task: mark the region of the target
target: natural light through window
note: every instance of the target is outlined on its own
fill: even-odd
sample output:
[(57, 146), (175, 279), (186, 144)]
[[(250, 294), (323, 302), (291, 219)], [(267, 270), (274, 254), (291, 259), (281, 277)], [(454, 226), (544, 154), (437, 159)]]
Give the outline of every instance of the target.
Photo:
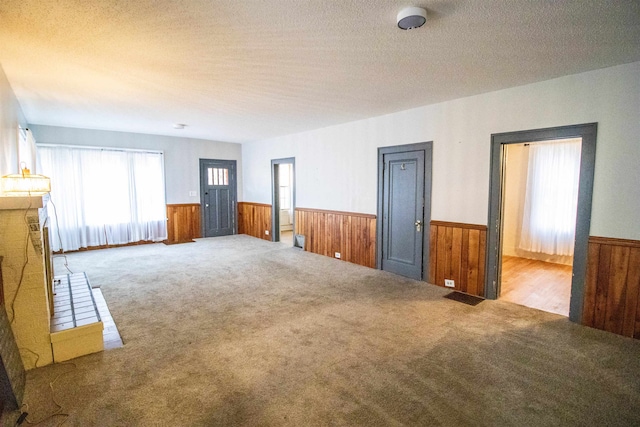
[(577, 206), (581, 150), (581, 139), (573, 139), (554, 142), (531, 144), (529, 148), (529, 155), (526, 193), (521, 238), (519, 247), (524, 250), (554, 255), (573, 255)]
[(224, 168), (208, 168), (208, 185), (213, 186), (221, 185), (225, 186), (230, 184), (228, 182), (229, 178), (228, 169)]
[(281, 164), (279, 167), (279, 186), (280, 208), (282, 210), (286, 210), (291, 209), (291, 168), (289, 164)]
[(163, 155), (159, 152), (149, 152), (42, 145), (37, 148), (42, 172), (51, 178), (51, 198), (56, 208), (49, 206), (53, 229), (52, 249), (59, 250), (61, 241), (63, 250), (73, 250), (85, 247), (112, 244), (121, 244), (144, 240), (158, 241), (166, 238), (166, 206), (165, 201)]

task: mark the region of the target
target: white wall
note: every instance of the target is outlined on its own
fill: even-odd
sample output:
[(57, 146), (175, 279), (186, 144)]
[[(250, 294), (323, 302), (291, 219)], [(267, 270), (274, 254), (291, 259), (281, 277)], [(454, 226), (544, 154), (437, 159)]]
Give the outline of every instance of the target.
[(513, 144), (507, 146), (506, 159), (503, 207), (503, 234), (502, 249), (504, 255), (514, 256), (518, 256), (517, 251), (521, 234), (525, 194), (526, 196), (528, 161), (528, 148), (521, 144)]
[(26, 121), (20, 106), (2, 68), (0, 66), (0, 176), (19, 172), (18, 149), (18, 125), (26, 126)]
[(337, 210), (376, 214), (377, 147), (412, 143), (433, 140), (434, 144), (432, 219), (477, 224), (487, 224), (488, 204), (490, 143), (491, 133), (506, 132), (594, 122), (598, 122), (598, 131), (591, 235), (640, 240), (640, 166), (640, 62), (632, 63), (442, 103), (308, 132), (243, 144), (244, 201), (271, 203), (269, 166), (271, 158), (296, 157), (297, 207)]
[[(213, 159), (236, 160), (238, 168), (238, 198), (242, 201), (242, 179), (241, 148), (240, 144), (219, 142), (205, 140), (133, 133), (106, 131), (47, 126), (39, 125), (28, 125), (34, 134), (37, 143), (112, 147), (138, 149), (160, 150), (164, 152), (166, 193), (167, 204), (192, 203), (200, 203), (199, 164), (199, 159)], [(196, 191), (196, 196), (189, 196), (189, 191)]]

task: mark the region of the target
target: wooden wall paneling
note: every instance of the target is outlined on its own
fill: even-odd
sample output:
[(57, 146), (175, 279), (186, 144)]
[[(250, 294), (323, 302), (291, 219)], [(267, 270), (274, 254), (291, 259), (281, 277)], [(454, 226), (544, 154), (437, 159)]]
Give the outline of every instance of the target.
[(368, 263), (372, 268), (376, 268), (376, 249), (377, 227), (377, 223), (375, 219), (369, 219), (368, 223), (369, 237), (368, 243), (369, 247), (368, 254), (369, 256)]
[(428, 282), (434, 284), (437, 282), (436, 277), (437, 276), (435, 267), (433, 267), (437, 265), (437, 233), (438, 227), (435, 225), (430, 225), (430, 236), (429, 243), (430, 247), (429, 258), (429, 266), (430, 264)]
[(468, 251), (468, 255), (469, 259), (466, 277), (467, 283), (467, 292), (471, 294), (478, 295), (479, 293), (478, 286), (479, 288), (479, 266), (480, 260), (478, 255), (480, 250), (480, 230), (469, 230)]
[(582, 323), (588, 326), (595, 327), (595, 306), (599, 259), (600, 245), (596, 243), (591, 243), (588, 245), (587, 268), (584, 290), (583, 301), (583, 310)]
[[(352, 251), (349, 255), (349, 259), (351, 259), (351, 262), (357, 262), (361, 256), (362, 251), (361, 251), (363, 243), (359, 237), (358, 233), (360, 226), (360, 218), (356, 217), (353, 217), (352, 220), (351, 236), (350, 237), (351, 242), (355, 244), (352, 245)], [(364, 264), (364, 261), (361, 262)]]
[(314, 230), (316, 230), (316, 216), (311, 212), (299, 212), (305, 224), (305, 228), (301, 230), (297, 233), (305, 235), (305, 250), (310, 252), (317, 253), (317, 246), (314, 240)]
[(167, 218), (167, 239), (165, 243), (169, 244), (191, 242), (195, 238), (201, 238), (201, 227), (200, 204), (169, 204), (166, 206)]
[(437, 247), (436, 252), (436, 266), (429, 266), (436, 271), (436, 280), (435, 284), (439, 286), (444, 286), (444, 281), (446, 273), (445, 271), (446, 259), (446, 227), (442, 226), (438, 226), (435, 238), (437, 240), (436, 247)]
[[(319, 235), (318, 241), (320, 245), (320, 253), (325, 256), (329, 256), (327, 245), (328, 241), (328, 234), (326, 233), (327, 215), (324, 213), (319, 213), (318, 218)], [(333, 256), (333, 254), (330, 255)]]
[(310, 241), (309, 242), (309, 251), (315, 253), (319, 253), (319, 246), (316, 238), (315, 237), (315, 233), (319, 233), (319, 225), (317, 213), (311, 213), (310, 218), (310, 227), (308, 228)]
[(325, 229), (323, 234), (326, 236), (326, 244), (325, 246), (326, 256), (334, 256), (336, 251), (333, 251), (334, 247), (333, 248), (334, 242), (334, 235), (336, 231), (334, 222), (335, 216), (334, 214), (326, 214), (326, 219), (324, 223)]
[[(272, 206), (269, 204), (246, 202), (238, 202), (238, 232), (241, 234), (246, 234), (258, 238), (270, 241), (272, 240), (271, 219), (272, 221)], [(269, 230), (269, 235), (265, 234), (265, 230)]]
[(633, 332), (633, 337), (639, 339), (640, 339), (640, 282), (640, 268), (640, 264), (636, 264), (634, 267), (634, 274), (633, 276), (636, 280), (636, 286), (638, 287), (636, 309), (636, 317), (635, 328)]
[(477, 275), (478, 279), (476, 283), (476, 295), (485, 297), (485, 279), (486, 261), (487, 263), (486, 254), (487, 232), (485, 228), (485, 230), (479, 232), (479, 238), (478, 253), (477, 257), (478, 261), (478, 273)]
[(633, 337), (637, 339), (640, 339), (640, 298), (639, 296), (638, 301), (636, 315), (636, 319), (635, 328), (634, 332)]
[(296, 221), (296, 234), (301, 234), (305, 236), (305, 247), (307, 251), (334, 258), (336, 252), (340, 252), (341, 260), (375, 268), (376, 219), (374, 215), (303, 208), (297, 208), (295, 213)]
[[(343, 253), (345, 253), (345, 260), (349, 262), (354, 262), (351, 257), (352, 249), (352, 238), (347, 238), (342, 240), (341, 245), (342, 250), (343, 248)], [(351, 232), (352, 228), (352, 216), (343, 216), (342, 221), (343, 227), (341, 235), (345, 236), (349, 236)]]
[(633, 338), (640, 338), (640, 241), (595, 237), (591, 237), (589, 241), (587, 268), (582, 319), (582, 324)]
[(444, 287), (444, 279), (453, 279), (455, 283), (455, 289), (475, 295), (484, 296), (484, 286), (486, 227), (481, 225), (432, 221), (430, 227), (430, 265), (429, 282)]
[(610, 283), (608, 291), (605, 324), (605, 330), (618, 334), (622, 333), (623, 320), (624, 314), (624, 305), (626, 302), (626, 284), (628, 268), (629, 255), (630, 247), (613, 246), (612, 249), (610, 265)]
[(469, 270), (469, 229), (461, 229), (461, 253), (460, 274), (461, 282), (460, 287), (460, 291), (464, 292), (469, 293), (469, 284), (468, 280), (462, 280), (462, 274), (466, 274)]
[(604, 329), (606, 318), (606, 310), (608, 291), (609, 286), (611, 250), (611, 245), (601, 245), (599, 255), (598, 276), (596, 286), (595, 306), (594, 327), (600, 329)]
[(350, 239), (352, 243), (352, 252), (348, 255), (351, 262), (357, 262), (361, 255), (361, 250), (363, 242), (359, 239), (358, 232), (360, 225), (360, 219), (356, 217), (353, 217), (351, 222), (352, 226), (350, 232)]
[(640, 248), (631, 248), (630, 250), (628, 266), (629, 265), (626, 297), (623, 321), (622, 334), (631, 337), (640, 338), (640, 252)]
[(312, 214), (313, 221), (312, 219), (312, 230), (311, 235), (313, 244), (312, 247), (312, 251), (318, 254), (322, 254), (320, 238), (320, 220), (319, 216), (317, 212)]
[(460, 288), (465, 287), (466, 289), (466, 284), (461, 279), (462, 250), (462, 233), (463, 229), (459, 228), (452, 228), (451, 266), (450, 271), (450, 276), (455, 282), (460, 284)]
[(444, 271), (445, 277), (442, 279), (452, 279), (451, 265), (452, 267), (452, 261), (453, 231), (453, 227), (445, 227), (444, 240), (445, 252), (444, 256), (445, 264)]

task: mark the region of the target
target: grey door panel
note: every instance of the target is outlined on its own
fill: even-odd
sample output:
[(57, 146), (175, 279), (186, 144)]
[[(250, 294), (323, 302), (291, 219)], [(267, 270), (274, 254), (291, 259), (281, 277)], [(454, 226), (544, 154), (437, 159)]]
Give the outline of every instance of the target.
[(422, 278), (423, 261), (424, 221), (424, 199), (425, 151), (418, 150), (384, 155), (383, 182), (382, 255), (381, 269), (419, 280)]
[(235, 213), (236, 209), (236, 161), (208, 160), (201, 159), (200, 164), (202, 212), (203, 237), (211, 237), (236, 234), (236, 227)]

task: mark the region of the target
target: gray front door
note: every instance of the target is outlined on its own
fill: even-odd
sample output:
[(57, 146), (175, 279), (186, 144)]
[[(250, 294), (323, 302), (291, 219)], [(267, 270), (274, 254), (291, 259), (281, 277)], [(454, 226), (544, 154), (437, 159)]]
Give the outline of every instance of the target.
[(420, 150), (395, 153), (383, 154), (382, 216), (382, 246), (381, 269), (418, 280), (422, 280), (423, 264), (423, 247), (425, 228), (424, 220), (425, 172), (425, 150)]
[(204, 237), (213, 237), (234, 234), (236, 230), (236, 161), (222, 160), (210, 160), (200, 159), (202, 228)]

